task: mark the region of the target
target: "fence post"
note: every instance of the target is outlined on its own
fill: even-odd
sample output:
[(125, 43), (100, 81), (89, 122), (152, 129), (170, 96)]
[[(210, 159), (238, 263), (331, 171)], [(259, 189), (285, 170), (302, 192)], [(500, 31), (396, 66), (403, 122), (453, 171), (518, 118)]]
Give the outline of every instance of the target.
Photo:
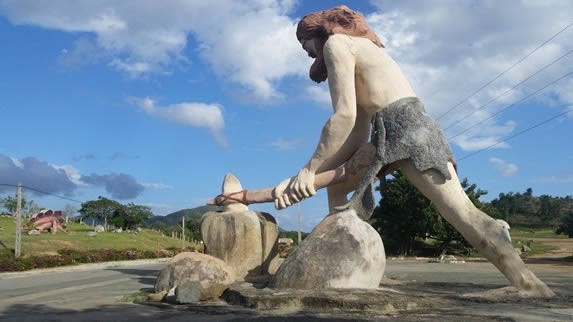
[(16, 215), (16, 230), (15, 253), (15, 258), (16, 258), (20, 257), (21, 253), (21, 236), (22, 226), (21, 209), (22, 191), (22, 187), (21, 183), (18, 183), (17, 190), (17, 203), (15, 217)]

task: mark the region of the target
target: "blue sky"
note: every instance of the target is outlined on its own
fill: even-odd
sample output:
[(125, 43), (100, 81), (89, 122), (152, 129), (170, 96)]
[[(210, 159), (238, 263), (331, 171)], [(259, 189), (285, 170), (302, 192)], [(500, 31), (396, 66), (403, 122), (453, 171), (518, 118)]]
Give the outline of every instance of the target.
[[(233, 172), (247, 188), (270, 187), (297, 173), (314, 151), (322, 126), (331, 113), (327, 88), (307, 79), (311, 61), (295, 38), (296, 22), (307, 13), (335, 6), (340, 3), (290, 0), (226, 1), (54, 1), (0, 0), (0, 129), (0, 185), (16, 183), (80, 201), (92, 200), (100, 196), (147, 205), (158, 215), (201, 205), (219, 192), (224, 173)], [(572, 75), (556, 80), (572, 71), (573, 25), (573, 4), (569, 1), (414, 1), (346, 1), (347, 6), (362, 12), (400, 65), (430, 114), (437, 118), (463, 100), (462, 104), (439, 119), (459, 160), (459, 174), (489, 191), (488, 200), (503, 192), (522, 192), (530, 186), (535, 195), (548, 194), (560, 196), (573, 195), (573, 113), (569, 113), (520, 135), (520, 131), (573, 108)], [(285, 229), (296, 229), (296, 212), (301, 210), (304, 230), (311, 230), (327, 212), (325, 191), (297, 206), (277, 212), (269, 205), (254, 205), (251, 209), (271, 212)], [(57, 209), (80, 204), (26, 190), (25, 195), (42, 206)], [(561, 30), (560, 34), (469, 99), (470, 95)], [(553, 85), (509, 108), (503, 109), (555, 81)], [(16, 189), (0, 186), (0, 196), (12, 195)], [(503, 138), (518, 135), (505, 143)], [(514, 86), (542, 69), (520, 85)]]

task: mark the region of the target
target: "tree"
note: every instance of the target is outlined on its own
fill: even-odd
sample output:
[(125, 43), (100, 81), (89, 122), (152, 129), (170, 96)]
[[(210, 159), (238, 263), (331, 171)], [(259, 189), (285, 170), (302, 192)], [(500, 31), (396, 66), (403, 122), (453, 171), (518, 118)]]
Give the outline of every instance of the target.
[(117, 209), (120, 209), (122, 206), (119, 202), (99, 196), (97, 200), (88, 201), (81, 204), (81, 207), (79, 211), (85, 221), (90, 218), (95, 219), (99, 221), (104, 223), (104, 227), (108, 228), (107, 225), (108, 219), (112, 217)]
[(64, 207), (63, 211), (63, 215), (70, 218), (76, 216), (78, 209), (75, 207), (69, 204), (66, 204)]
[(558, 234), (566, 234), (569, 238), (573, 238), (573, 211), (566, 214), (561, 217), (561, 220), (556, 230), (554, 231)]
[[(40, 211), (41, 207), (32, 200), (29, 200), (23, 197), (22, 196), (21, 203), (21, 212), (24, 217), (28, 217)], [(8, 196), (0, 199), (0, 207), (6, 210), (8, 214), (14, 215), (16, 211), (17, 205), (17, 197)]]
[(432, 226), (437, 222), (432, 218), (435, 218), (437, 213), (430, 201), (421, 195), (414, 186), (410, 184), (405, 176), (398, 171), (394, 173), (392, 179), (387, 180), (385, 188), (381, 191), (382, 197), (380, 205), (376, 208), (372, 217), (372, 225), (381, 235), (384, 241), (385, 247), (387, 252), (392, 254), (407, 255), (411, 255), (414, 249), (414, 245), (417, 238), (427, 238), (436, 228)]
[[(392, 174), (394, 178), (387, 180), (385, 189), (381, 190), (382, 198), (379, 206), (375, 209), (372, 219), (372, 225), (382, 235), (387, 253), (403, 255), (411, 255), (415, 249), (418, 239), (424, 239), (431, 238), (439, 242), (438, 251), (451, 247), (453, 242), (457, 247), (467, 250), (471, 247), (459, 232), (441, 217), (430, 201), (426, 198), (398, 171)], [(461, 183), (466, 193), (475, 206), (494, 216), (499, 215), (491, 205), (481, 202), (479, 198), (487, 193), (487, 191), (479, 189), (476, 184), (470, 184), (466, 178)]]
[(197, 240), (197, 241), (202, 239), (201, 234), (201, 218), (197, 217), (194, 217), (189, 220), (185, 217), (186, 218), (185, 222), (186, 234), (192, 240)]
[(554, 222), (558, 220), (560, 216), (561, 210), (561, 201), (557, 198), (552, 197), (548, 195), (541, 195), (539, 198), (539, 207), (537, 215), (543, 222), (548, 223)]
[(126, 205), (121, 205), (114, 211), (110, 221), (114, 226), (119, 227), (125, 230), (134, 229), (138, 227), (147, 220), (153, 216), (150, 207), (130, 203)]

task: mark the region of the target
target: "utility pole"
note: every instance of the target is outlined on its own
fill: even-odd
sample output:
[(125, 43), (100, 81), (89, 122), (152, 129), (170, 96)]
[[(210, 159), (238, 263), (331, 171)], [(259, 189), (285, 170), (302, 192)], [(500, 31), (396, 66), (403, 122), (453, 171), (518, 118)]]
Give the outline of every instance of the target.
[(301, 216), (300, 203), (298, 203), (298, 211), (297, 215), (298, 223), (298, 243), (300, 246), (301, 240)]
[(16, 215), (16, 230), (15, 253), (15, 258), (16, 258), (20, 257), (21, 253), (21, 241), (22, 221), (21, 214), (22, 192), (22, 187), (21, 183), (18, 183), (17, 190), (17, 203), (15, 217)]
[(182, 216), (182, 247), (180, 248), (184, 248), (185, 238), (185, 218), (186, 217)]

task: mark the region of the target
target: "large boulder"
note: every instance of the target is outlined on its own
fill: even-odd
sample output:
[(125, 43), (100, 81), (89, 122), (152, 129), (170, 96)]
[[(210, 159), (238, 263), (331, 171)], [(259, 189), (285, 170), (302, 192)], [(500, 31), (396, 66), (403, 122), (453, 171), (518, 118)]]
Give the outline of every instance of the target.
[(238, 278), (243, 279), (276, 272), (278, 265), (278, 226), (275, 219), (270, 214), (244, 210), (228, 210), (223, 212), (209, 212), (204, 215), (201, 226), (201, 233), (205, 248), (204, 252), (220, 259), (235, 269)]
[(192, 294), (198, 288), (200, 301), (218, 298), (235, 280), (236, 275), (233, 269), (220, 259), (207, 255), (195, 252), (185, 252), (179, 254), (172, 258), (164, 269), (160, 273), (155, 284), (155, 292), (164, 294), (181, 286), (177, 293), (185, 293)]
[(315, 289), (328, 288), (377, 288), (383, 276), (386, 262), (383, 244), (379, 234), (370, 225), (359, 218), (354, 210), (349, 209), (327, 216), (295, 250), (280, 267), (274, 278), (273, 288)]

